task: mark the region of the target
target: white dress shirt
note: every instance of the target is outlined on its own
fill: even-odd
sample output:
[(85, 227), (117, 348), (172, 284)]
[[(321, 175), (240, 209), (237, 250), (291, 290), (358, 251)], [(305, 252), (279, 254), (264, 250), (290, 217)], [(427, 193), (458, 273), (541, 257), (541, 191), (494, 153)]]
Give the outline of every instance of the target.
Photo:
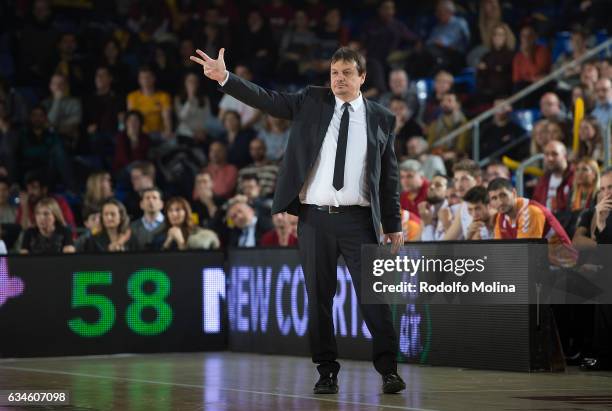
[(321, 150), (313, 167), (300, 192), (300, 199), (302, 203), (318, 205), (330, 205), (334, 206), (349, 205), (369, 206), (369, 189), (366, 177), (367, 131), (366, 112), (363, 97), (360, 93), (357, 98), (349, 102), (349, 123), (344, 176), (344, 187), (338, 191), (333, 187), (333, 178), (338, 137), (344, 101), (335, 96), (335, 106), (333, 115), (322, 144)]

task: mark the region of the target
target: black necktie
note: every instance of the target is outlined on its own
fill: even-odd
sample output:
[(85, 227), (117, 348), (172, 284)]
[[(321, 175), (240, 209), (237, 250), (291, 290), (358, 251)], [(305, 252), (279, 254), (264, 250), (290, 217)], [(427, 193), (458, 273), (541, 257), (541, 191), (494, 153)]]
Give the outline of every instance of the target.
[(344, 184), (344, 175), (346, 151), (348, 137), (349, 115), (349, 103), (344, 103), (342, 107), (343, 109), (343, 113), (341, 119), (338, 138), (335, 161), (333, 181), (333, 186), (337, 191), (341, 190)]

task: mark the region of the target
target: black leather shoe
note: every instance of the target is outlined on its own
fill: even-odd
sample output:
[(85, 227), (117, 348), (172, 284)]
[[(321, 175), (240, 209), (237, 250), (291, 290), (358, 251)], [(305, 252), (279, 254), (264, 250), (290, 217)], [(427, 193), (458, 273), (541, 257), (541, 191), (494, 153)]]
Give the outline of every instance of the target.
[(330, 372), (329, 374), (321, 376), (315, 385), (313, 390), (315, 394), (334, 394), (338, 393), (338, 389), (339, 389), (338, 385), (337, 376)]
[(383, 392), (387, 394), (396, 393), (405, 389), (406, 385), (402, 378), (395, 372), (391, 372), (382, 376), (383, 384), (382, 389), (383, 387)]
[(608, 370), (612, 368), (610, 363), (599, 358), (589, 357), (583, 359), (582, 363), (580, 365), (580, 369), (586, 371), (595, 371)]

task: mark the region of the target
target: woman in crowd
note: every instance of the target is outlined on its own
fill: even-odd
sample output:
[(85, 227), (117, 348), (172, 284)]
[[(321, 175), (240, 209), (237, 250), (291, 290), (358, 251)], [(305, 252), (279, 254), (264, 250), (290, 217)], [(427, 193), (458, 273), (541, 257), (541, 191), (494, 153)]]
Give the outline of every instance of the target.
[(592, 116), (587, 116), (581, 121), (579, 129), (579, 149), (576, 157), (578, 158), (589, 157), (599, 162), (603, 162), (603, 139), (601, 129), (596, 118)]
[(292, 232), (292, 228), (289, 220), (287, 217), (287, 213), (277, 213), (272, 216), (272, 221), (274, 228), (263, 234), (260, 240), (260, 245), (265, 246), (281, 246), (279, 247), (297, 246), (297, 238)]
[[(190, 145), (201, 145), (205, 143), (206, 139), (205, 123), (212, 117), (209, 99), (204, 95), (200, 80), (200, 76), (190, 72), (185, 75), (181, 92), (175, 98), (174, 103), (175, 113), (178, 120), (178, 125), (176, 132), (179, 143)], [(208, 146), (202, 146), (204, 153), (208, 152)]]
[(86, 191), (83, 203), (83, 209), (95, 209), (99, 210), (106, 199), (113, 197), (114, 193), (113, 192), (111, 175), (106, 171), (97, 171), (88, 176), (86, 184)]
[(477, 82), (477, 88), (482, 97), (486, 102), (491, 103), (494, 99), (511, 94), (513, 85), (512, 80), (512, 65), (516, 40), (510, 28), (504, 23), (499, 23), (493, 27), (492, 36), (489, 40), (491, 46), (488, 52), (483, 56), (481, 61), (478, 65), (478, 69), (476, 78)]
[(24, 233), (20, 249), (20, 254), (71, 253), (75, 251), (73, 244), (72, 232), (67, 226), (59, 206), (55, 199), (49, 197), (45, 197), (38, 201), (34, 209), (35, 217), (35, 227), (28, 228)]
[(173, 197), (166, 202), (165, 210), (167, 225), (167, 230), (159, 235), (153, 240), (154, 248), (164, 250), (184, 250), (190, 248), (203, 248), (194, 246), (197, 244), (206, 248), (218, 248), (220, 244), (218, 239), (211, 241), (202, 243), (202, 237), (216, 237), (216, 235), (212, 230), (202, 229), (193, 224), (191, 208), (187, 200), (181, 197)]
[(96, 253), (100, 252), (115, 251), (133, 251), (138, 249), (137, 243), (132, 237), (129, 227), (130, 221), (125, 207), (122, 203), (115, 199), (107, 199), (103, 204), (101, 208), (101, 230), (96, 234), (88, 238), (84, 246), (83, 251)]
[(258, 132), (258, 137), (263, 140), (267, 149), (266, 158), (272, 161), (278, 161), (283, 157), (288, 140), (290, 129), (290, 122), (287, 120), (273, 117), (266, 114), (264, 127)]

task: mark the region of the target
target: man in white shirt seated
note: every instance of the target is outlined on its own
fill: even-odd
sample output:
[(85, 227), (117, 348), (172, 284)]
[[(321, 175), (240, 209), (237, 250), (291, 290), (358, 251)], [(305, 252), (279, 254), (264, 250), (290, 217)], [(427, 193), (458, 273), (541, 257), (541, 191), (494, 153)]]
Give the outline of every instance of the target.
[(433, 177), (428, 188), (426, 201), (423, 201), (418, 204), (419, 213), (422, 223), (421, 241), (438, 241), (442, 239), (445, 232), (445, 228), (443, 222), (439, 217), (441, 210), (449, 208), (448, 202), (446, 198), (446, 194), (448, 185), (448, 178), (443, 175), (438, 175)]

